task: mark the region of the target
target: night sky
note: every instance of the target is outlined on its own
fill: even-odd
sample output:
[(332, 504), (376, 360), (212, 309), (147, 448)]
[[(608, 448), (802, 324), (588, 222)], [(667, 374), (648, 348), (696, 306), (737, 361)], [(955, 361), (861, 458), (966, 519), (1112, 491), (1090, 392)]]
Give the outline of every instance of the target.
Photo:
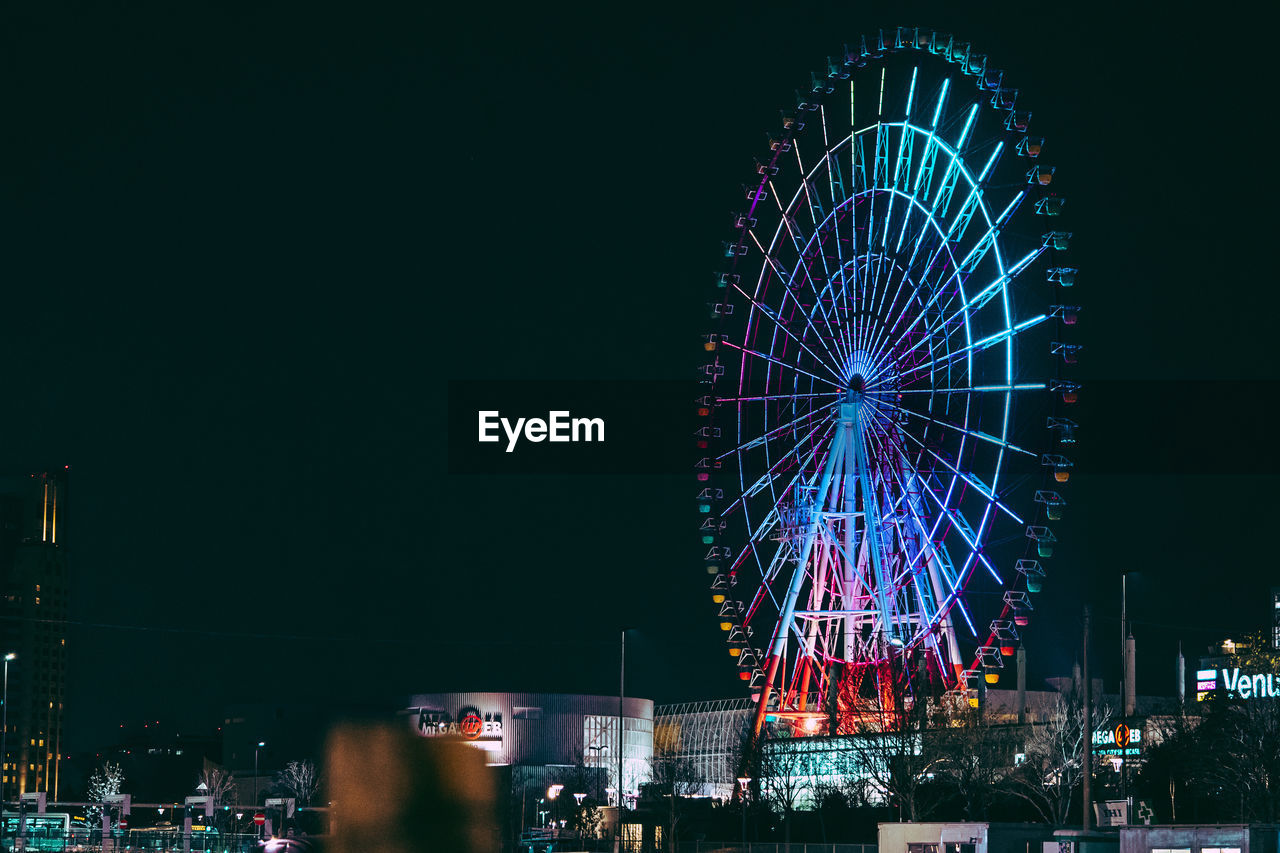
[(671, 3), (612, 6), (458, 4), (446, 14), (415, 5), (9, 3), (0, 14), (3, 114), (0, 469), (18, 472), (71, 464), (72, 619), (67, 724), (72, 749), (100, 745), (123, 720), (163, 719), (181, 731), (211, 730), (227, 701), (382, 702), (393, 709), (403, 693), (455, 689), (616, 692), (618, 629), (629, 626), (627, 692), (665, 701), (742, 695), (711, 611), (694, 530), (692, 476), (448, 476), (446, 381), (462, 379), (688, 379), (697, 363), (712, 270), (752, 162), (810, 72), (861, 34), (904, 22), (953, 31), (989, 54), (1019, 88), (1066, 195), (1078, 266), (1083, 379), (1107, 389), (1081, 416), (1083, 440), (1102, 462), (1074, 478), (1060, 550), (1027, 640), (1034, 676), (1067, 672), (1076, 653), (1081, 600), (1094, 602), (1103, 674), (1113, 677), (1121, 571), (1141, 571), (1129, 588), (1140, 657), (1139, 692), (1172, 692), (1173, 651), (1260, 626), (1269, 618), (1277, 508), (1273, 424), (1276, 174), (1266, 136), (1274, 62), (1248, 25), (1166, 9), (1144, 18), (1121, 4), (847, 4)]

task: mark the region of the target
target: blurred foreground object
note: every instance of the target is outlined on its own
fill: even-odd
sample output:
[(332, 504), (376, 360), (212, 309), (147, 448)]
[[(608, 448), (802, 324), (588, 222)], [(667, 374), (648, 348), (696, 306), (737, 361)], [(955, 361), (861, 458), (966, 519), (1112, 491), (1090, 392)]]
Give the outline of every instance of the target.
[(413, 853), (430, 850), (434, 853), (488, 853), (499, 848), (494, 813), (494, 785), (482, 752), (453, 737), (420, 738), (397, 726), (353, 725), (336, 729), (329, 739), (330, 797), (334, 813), (332, 843), (325, 847), (333, 853)]

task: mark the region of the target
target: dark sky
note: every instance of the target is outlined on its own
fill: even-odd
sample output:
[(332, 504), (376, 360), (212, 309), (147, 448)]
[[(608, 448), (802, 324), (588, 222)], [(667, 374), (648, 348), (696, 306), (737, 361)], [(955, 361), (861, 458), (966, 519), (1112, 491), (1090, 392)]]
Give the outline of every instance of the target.
[(1275, 171), (1265, 142), (1274, 65), (1237, 22), (1173, 12), (1142, 18), (1122, 4), (759, 4), (458, 4), (443, 14), (428, 5), (8, 3), (0, 20), (4, 115), (0, 189), (5, 294), (0, 320), (5, 416), (0, 422), (0, 463), (6, 471), (72, 465), (74, 593), (68, 719), (71, 746), (94, 746), (122, 721), (160, 717), (188, 730), (214, 725), (226, 700), (388, 701), (406, 692), (457, 688), (616, 691), (617, 629), (631, 625), (628, 692), (665, 700), (739, 695), (711, 614), (691, 518), (690, 476), (494, 477), (446, 475), (445, 382), (471, 378), (687, 378), (697, 359), (710, 271), (752, 162), (793, 94), (842, 42), (899, 22), (952, 30), (989, 52), (1021, 89), (1068, 196), (1079, 261), (1083, 376), (1110, 389), (1082, 429), (1109, 462), (1077, 476), (1051, 589), (1027, 638), (1036, 672), (1055, 675), (1074, 659), (1080, 600), (1094, 601), (1102, 649), (1114, 646), (1120, 571), (1142, 571), (1130, 591), (1141, 655), (1140, 690), (1171, 690), (1173, 648), (1261, 625), (1274, 572), (1275, 464), (1263, 437), (1273, 398)]

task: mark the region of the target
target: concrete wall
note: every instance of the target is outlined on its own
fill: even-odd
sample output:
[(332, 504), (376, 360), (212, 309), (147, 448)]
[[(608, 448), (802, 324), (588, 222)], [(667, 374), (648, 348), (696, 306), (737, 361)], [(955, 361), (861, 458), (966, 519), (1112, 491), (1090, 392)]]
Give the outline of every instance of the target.
[(1193, 853), (1198, 853), (1206, 848), (1237, 848), (1243, 853), (1276, 853), (1279, 828), (1272, 826), (1233, 824), (1202, 825), (1130, 826), (1120, 828), (1120, 853), (1148, 853), (1155, 848), (1174, 849), (1188, 849)]
[[(1019, 824), (968, 822), (918, 822), (914, 823), (880, 823), (878, 835), (878, 853), (907, 853), (909, 844), (936, 844), (938, 853), (948, 853), (947, 845), (974, 845), (974, 853), (1041, 853), (1043, 841), (1052, 839), (1052, 827), (1040, 824)], [(959, 849), (953, 846), (950, 851)]]

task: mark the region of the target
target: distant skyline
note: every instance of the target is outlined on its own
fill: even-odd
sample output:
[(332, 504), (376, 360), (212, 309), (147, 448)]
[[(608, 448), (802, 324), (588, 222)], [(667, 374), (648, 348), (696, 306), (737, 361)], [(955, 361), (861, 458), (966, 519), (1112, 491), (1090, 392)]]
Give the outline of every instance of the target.
[[(472, 378), (688, 379), (695, 365), (721, 239), (766, 135), (824, 59), (878, 27), (917, 22), (962, 33), (1015, 76), (1068, 195), (1080, 264), (1082, 406), (1091, 382), (1174, 381), (1169, 393), (1081, 418), (1081, 444), (1146, 459), (1163, 446), (1212, 458), (1256, 437), (1275, 409), (1272, 318), (1280, 314), (1267, 233), (1273, 177), (1242, 154), (1252, 121), (1262, 122), (1269, 58), (1220, 36), (1238, 27), (1211, 8), (1157, 15), (1118, 6), (913, 6), (880, 3), (779, 9), (758, 3), (600, 7), (342, 7), (43, 4), (4, 11), (7, 121), (0, 193), (6, 256), (0, 355), (6, 365), (0, 467), (14, 472), (71, 466), (68, 751), (104, 745), (123, 720), (155, 719), (203, 734), (236, 701), (396, 702), (412, 693), (465, 689), (616, 693), (618, 630), (628, 626), (627, 693), (661, 701), (744, 696), (714, 620), (693, 526), (691, 476), (448, 476), (445, 381)], [(1220, 636), (1269, 627), (1275, 469), (1242, 467), (1078, 472), (1050, 577), (1026, 637), (1034, 679), (1071, 672), (1083, 600), (1094, 603), (1097, 667), (1115, 678), (1121, 571), (1137, 570), (1128, 599), (1138, 641), (1140, 693), (1171, 683), (1178, 640), (1190, 659)], [(1190, 379), (1256, 381), (1240, 394), (1177, 384)]]

